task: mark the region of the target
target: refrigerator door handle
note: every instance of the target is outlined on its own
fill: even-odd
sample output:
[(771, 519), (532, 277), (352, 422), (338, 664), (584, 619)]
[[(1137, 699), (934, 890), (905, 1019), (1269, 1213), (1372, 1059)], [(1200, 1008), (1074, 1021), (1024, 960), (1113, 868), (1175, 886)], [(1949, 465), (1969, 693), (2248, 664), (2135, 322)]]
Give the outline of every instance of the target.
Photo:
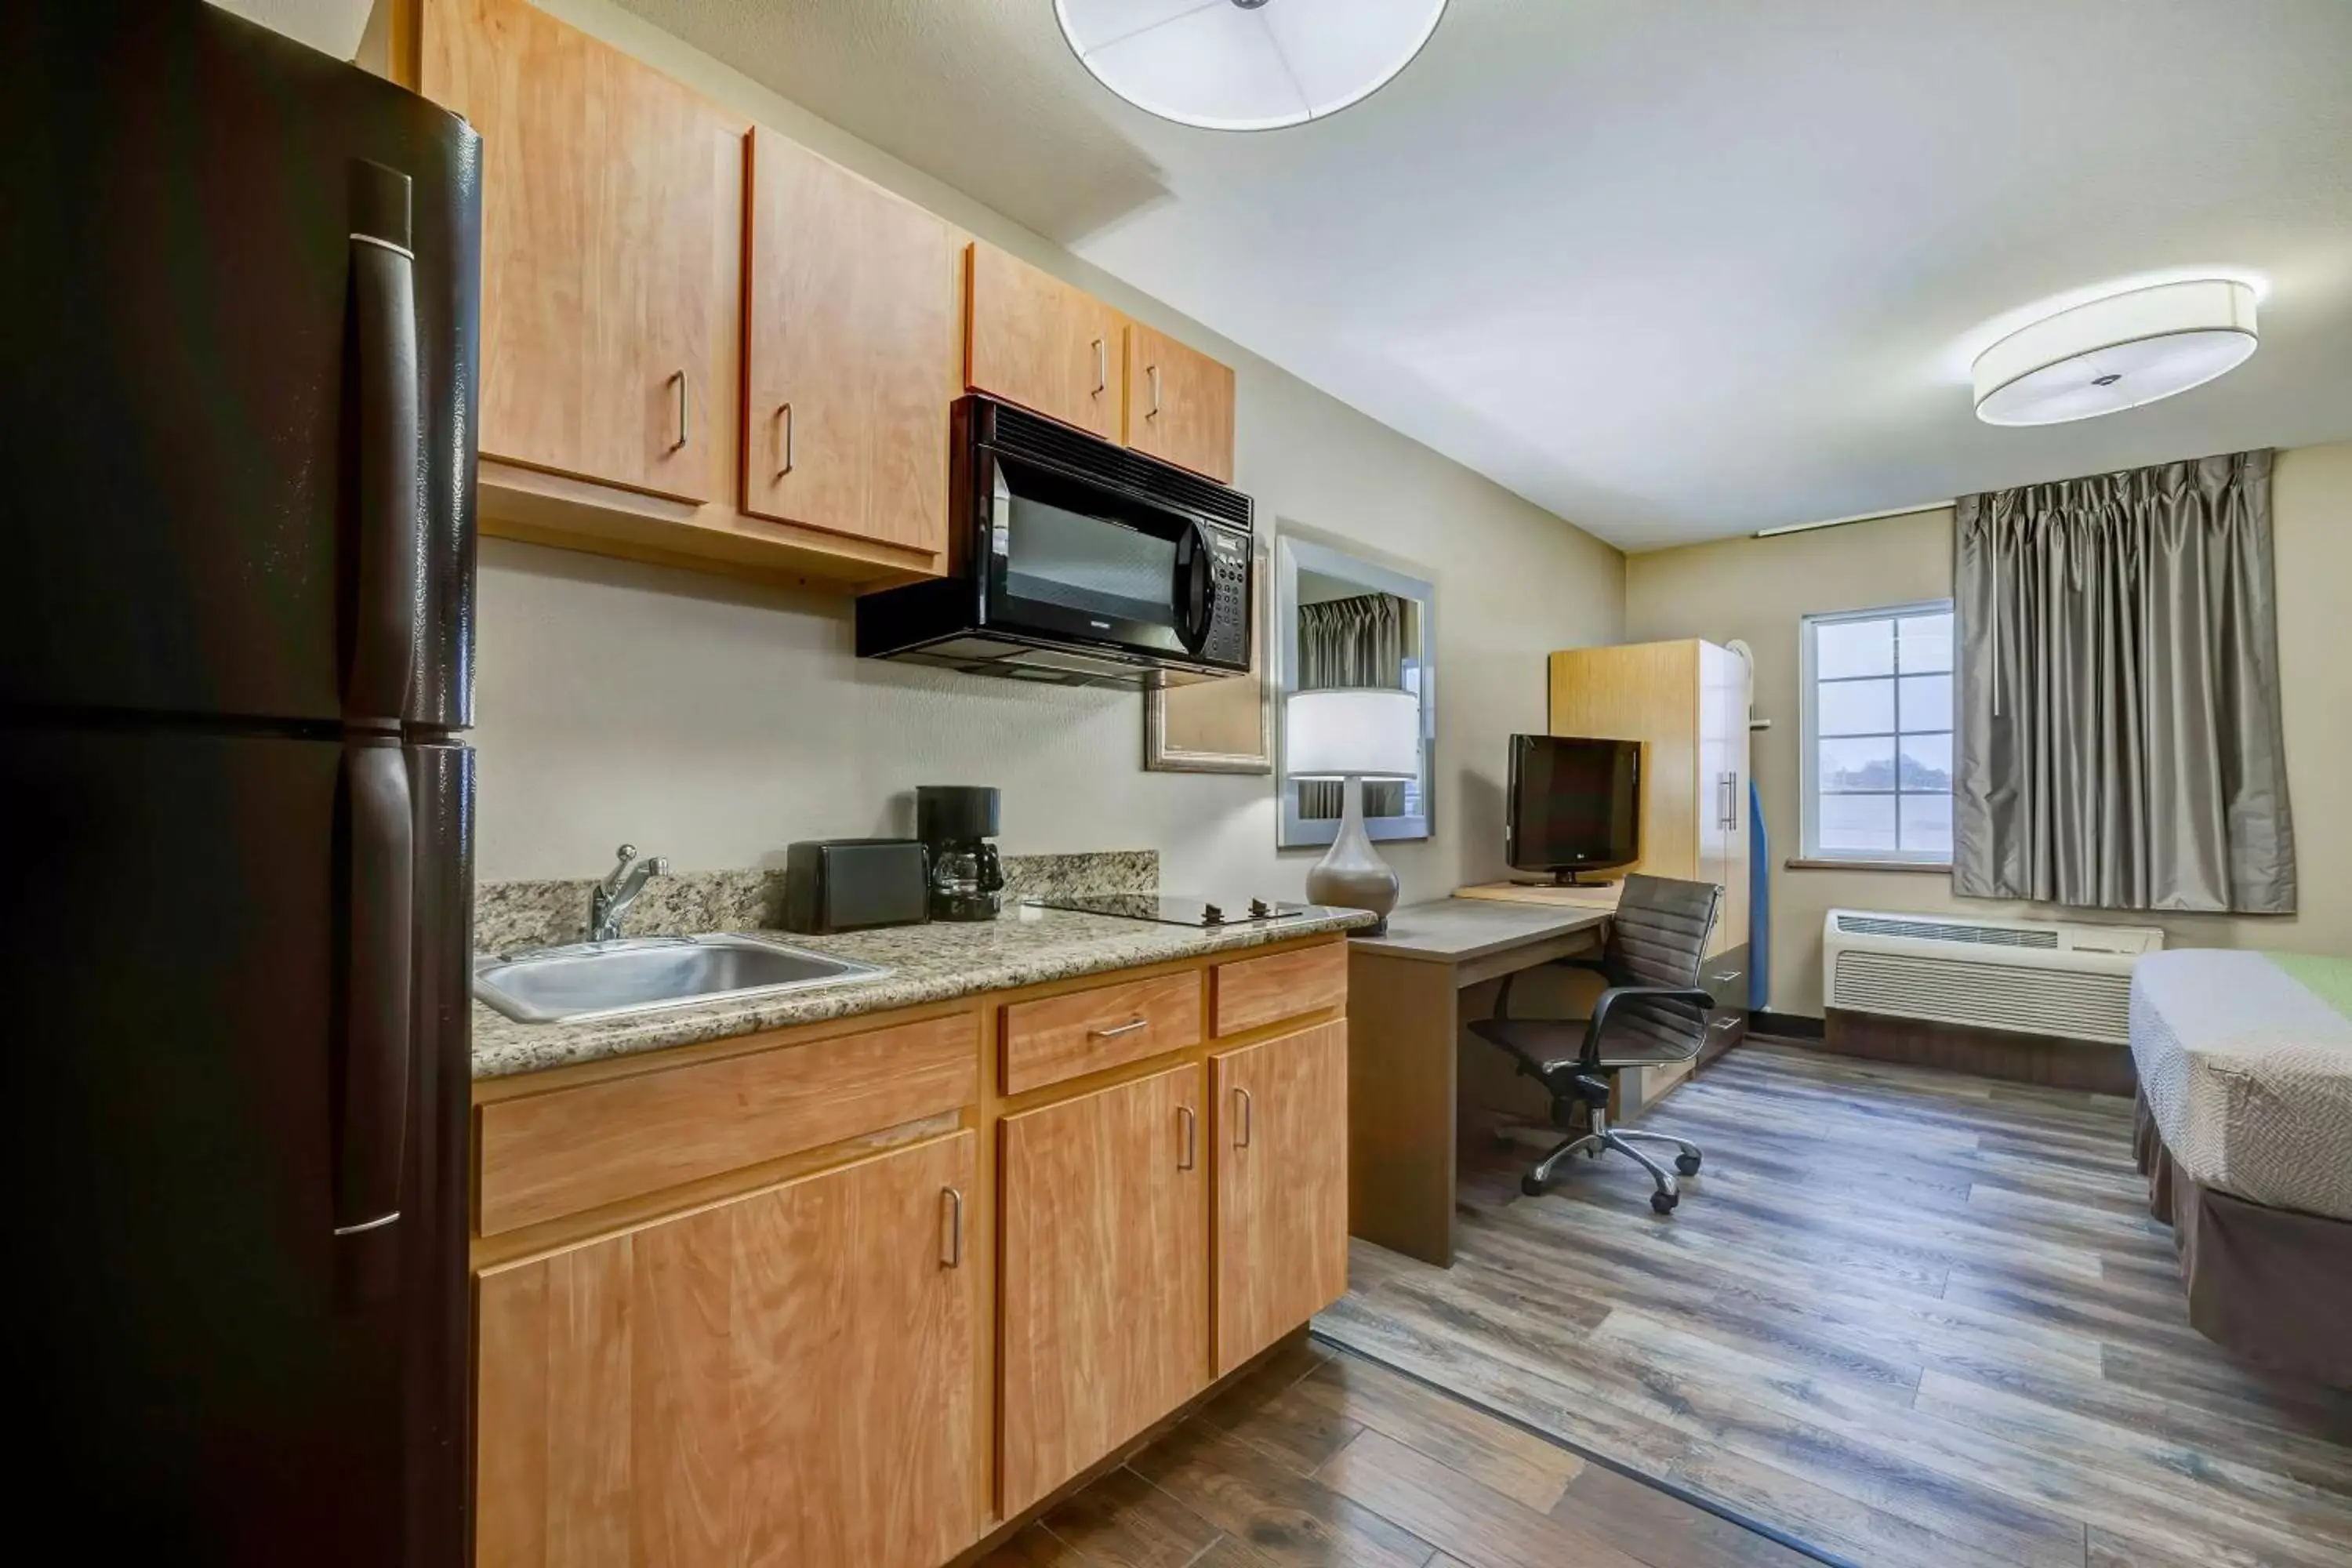
[(414, 688), (425, 595), (425, 531), (415, 258), (408, 247), (410, 180), (380, 165), (361, 163), (355, 173), (362, 200), (362, 225), (379, 232), (352, 232), (349, 241), (356, 319), (358, 568), (354, 630), (344, 707), (346, 719), (395, 724), (406, 717)]
[(333, 1222), (336, 1236), (351, 1236), (389, 1226), (398, 1219), (407, 1132), (413, 994), (414, 820), (405, 752), (396, 738), (354, 738), (344, 748), (349, 811), (348, 911), (343, 1048), (336, 1096)]

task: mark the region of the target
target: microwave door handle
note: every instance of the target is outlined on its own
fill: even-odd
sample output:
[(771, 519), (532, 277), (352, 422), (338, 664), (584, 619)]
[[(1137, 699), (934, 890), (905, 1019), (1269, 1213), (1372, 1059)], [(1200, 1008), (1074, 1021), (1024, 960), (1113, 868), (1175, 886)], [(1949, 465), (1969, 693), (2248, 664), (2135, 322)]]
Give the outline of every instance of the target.
[(1205, 529), (1198, 521), (1188, 521), (1184, 545), (1178, 551), (1176, 592), (1180, 612), (1179, 637), (1188, 652), (1197, 657), (1208, 639), (1216, 609), (1217, 593), (1213, 553)]

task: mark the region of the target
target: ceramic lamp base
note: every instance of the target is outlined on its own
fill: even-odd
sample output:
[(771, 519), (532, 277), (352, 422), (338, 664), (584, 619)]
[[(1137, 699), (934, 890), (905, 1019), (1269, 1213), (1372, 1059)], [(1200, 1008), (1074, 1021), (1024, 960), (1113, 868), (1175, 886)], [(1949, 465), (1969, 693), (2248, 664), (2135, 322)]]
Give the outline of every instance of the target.
[(1377, 853), (1364, 827), (1362, 779), (1352, 774), (1345, 779), (1343, 816), (1339, 832), (1325, 857), (1309, 870), (1306, 884), (1307, 898), (1312, 903), (1370, 910), (1380, 917), (1380, 924), (1365, 934), (1384, 934), (1388, 917), (1399, 900), (1401, 882), (1396, 873)]

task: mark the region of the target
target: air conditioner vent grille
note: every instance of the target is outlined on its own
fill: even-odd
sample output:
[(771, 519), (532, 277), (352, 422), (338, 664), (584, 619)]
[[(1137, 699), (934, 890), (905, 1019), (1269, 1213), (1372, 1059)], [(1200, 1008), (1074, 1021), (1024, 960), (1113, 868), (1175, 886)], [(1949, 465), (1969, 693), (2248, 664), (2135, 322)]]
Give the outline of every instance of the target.
[(1927, 921), (1896, 920), (1880, 916), (1841, 914), (1836, 918), (1840, 933), (2053, 951), (2061, 947), (2060, 935), (2056, 928), (2020, 929)]
[(1830, 1003), (1838, 1008), (1930, 1019), (1959, 1025), (2120, 1044), (2127, 1041), (2130, 976), (2032, 968), (1996, 963), (1955, 963), (1946, 960), (1846, 949), (1837, 953)]

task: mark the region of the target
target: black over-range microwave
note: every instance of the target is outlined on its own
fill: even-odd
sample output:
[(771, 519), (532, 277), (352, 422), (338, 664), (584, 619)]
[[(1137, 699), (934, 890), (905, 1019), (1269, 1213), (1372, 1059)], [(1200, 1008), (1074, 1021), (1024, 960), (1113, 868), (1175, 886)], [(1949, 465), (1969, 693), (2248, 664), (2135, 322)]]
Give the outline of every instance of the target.
[(1187, 683), (1246, 672), (1252, 664), (1253, 501), (1231, 488), (991, 398), (972, 395), (956, 404), (949, 573), (945, 578), (866, 595), (856, 603), (857, 653), (1045, 683), (1144, 688)]

